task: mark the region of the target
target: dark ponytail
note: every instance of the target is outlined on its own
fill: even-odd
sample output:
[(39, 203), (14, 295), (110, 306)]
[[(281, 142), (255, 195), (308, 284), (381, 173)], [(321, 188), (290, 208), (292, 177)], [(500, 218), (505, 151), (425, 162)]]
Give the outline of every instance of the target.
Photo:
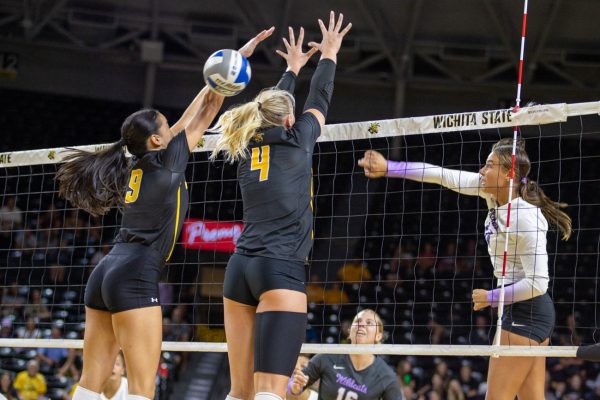
[(572, 220), (565, 212), (561, 211), (562, 208), (566, 208), (568, 204), (561, 202), (555, 202), (547, 196), (537, 182), (525, 178), (521, 184), (519, 190), (521, 197), (526, 201), (541, 208), (543, 214), (548, 221), (553, 225), (557, 226), (563, 235), (562, 240), (568, 240), (572, 232)]
[[(528, 178), (531, 166), (529, 158), (525, 150), (525, 143), (521, 139), (517, 144), (516, 152), (514, 181), (518, 188), (520, 196), (527, 202), (540, 208), (544, 216), (549, 223), (557, 227), (563, 233), (562, 240), (568, 240), (572, 232), (572, 220), (562, 209), (568, 206), (566, 203), (554, 201), (548, 197), (538, 183)], [(500, 140), (493, 146), (492, 151), (497, 156), (502, 167), (509, 171), (511, 167), (512, 149), (513, 138), (506, 138)]]
[(159, 127), (158, 111), (150, 109), (145, 109), (130, 115), (124, 122), (121, 129), (121, 140), (105, 148), (95, 152), (90, 152), (83, 150), (74, 150), (64, 158), (64, 163), (57, 172), (56, 178), (59, 183), (59, 195), (72, 203), (75, 207), (83, 209), (94, 216), (106, 214), (112, 206), (124, 207), (124, 196), (130, 171), (130, 163), (127, 158), (124, 146), (127, 146), (128, 151), (136, 157), (141, 157), (147, 150), (147, 140), (149, 136), (157, 132)]

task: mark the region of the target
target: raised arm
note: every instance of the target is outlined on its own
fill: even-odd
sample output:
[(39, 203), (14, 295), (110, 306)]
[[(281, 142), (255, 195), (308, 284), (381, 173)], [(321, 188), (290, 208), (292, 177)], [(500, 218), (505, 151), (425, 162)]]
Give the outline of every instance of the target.
[[(176, 134), (185, 128), (190, 151), (197, 145), (206, 130), (220, 109), (223, 102), (223, 97), (213, 93), (205, 86), (198, 94), (184, 112), (180, 119), (170, 128)], [(246, 58), (250, 57), (258, 44), (273, 34), (274, 29), (272, 26), (269, 30), (264, 30), (258, 34), (242, 47), (238, 51)], [(210, 118), (208, 122), (205, 121)]]
[(419, 162), (406, 162), (402, 161), (398, 162), (386, 160), (382, 154), (373, 150), (367, 150), (363, 158), (358, 161), (358, 165), (363, 168), (366, 176), (370, 178), (391, 177), (407, 179), (420, 182), (437, 184), (462, 194), (482, 197), (487, 198), (488, 195), (479, 190), (479, 173), (444, 168), (430, 164)]
[(294, 93), (296, 79), (300, 71), (308, 61), (318, 50), (317, 48), (313, 47), (305, 53), (302, 50), (302, 46), (304, 38), (304, 30), (301, 26), (297, 40), (296, 42), (294, 31), (290, 26), (289, 29), (289, 41), (285, 37), (282, 38), (286, 51), (276, 50), (276, 53), (286, 60), (287, 68), (276, 86), (279, 89), (288, 91), (292, 96)]
[(305, 104), (303, 112), (308, 112), (314, 114), (321, 127), (324, 126), (327, 113), (333, 93), (333, 85), (337, 61), (337, 55), (344, 37), (353, 26), (350, 22), (342, 31), (343, 18), (343, 14), (340, 14), (336, 24), (335, 13), (331, 10), (328, 29), (320, 18), (318, 21), (323, 37), (321, 43), (310, 42), (309, 46), (317, 48), (321, 51), (321, 58), (311, 80), (310, 90)]

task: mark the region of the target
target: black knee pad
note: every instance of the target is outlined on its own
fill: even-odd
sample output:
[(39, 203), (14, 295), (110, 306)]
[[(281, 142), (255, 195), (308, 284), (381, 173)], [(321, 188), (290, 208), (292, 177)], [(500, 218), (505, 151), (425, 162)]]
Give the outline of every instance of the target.
[(291, 376), (295, 366), (301, 347), (306, 335), (306, 331), (307, 317), (306, 313), (275, 311), (256, 313), (255, 337), (254, 342), (254, 372), (259, 372), (272, 373), (287, 376)]

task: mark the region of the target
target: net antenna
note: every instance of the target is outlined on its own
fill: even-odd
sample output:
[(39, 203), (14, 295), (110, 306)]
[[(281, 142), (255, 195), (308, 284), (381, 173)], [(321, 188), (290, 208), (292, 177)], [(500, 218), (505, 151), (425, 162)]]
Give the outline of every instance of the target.
[[(514, 175), (516, 155), (516, 150), (519, 126), (515, 125), (513, 131), (512, 155), (511, 160), (511, 167), (509, 175), (509, 191), (506, 230), (506, 235), (504, 247), (503, 258), (502, 275), (500, 279), (500, 291), (498, 311), (497, 327), (493, 345), (497, 347), (500, 346), (502, 320), (504, 308), (505, 290), (505, 282), (508, 247), (510, 231), (511, 211), (511, 205), (514, 182)], [(528, 0), (524, 0), (520, 53), (518, 77), (517, 87), (516, 102), (513, 112), (520, 110), (524, 58), (526, 35)], [(493, 357), (499, 357), (495, 353)]]

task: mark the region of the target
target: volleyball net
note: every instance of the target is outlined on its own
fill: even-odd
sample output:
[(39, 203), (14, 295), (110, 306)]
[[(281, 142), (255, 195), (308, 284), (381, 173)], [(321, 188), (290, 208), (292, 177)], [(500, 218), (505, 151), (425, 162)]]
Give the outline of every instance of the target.
[[(515, 110), (497, 110), (331, 125), (326, 126), (316, 146), (313, 160), (314, 206), (314, 245), (306, 275), (309, 306), (306, 352), (354, 353), (359, 352), (405, 355), (474, 355), (574, 356), (577, 344), (598, 342), (599, 324), (600, 234), (598, 186), (600, 178), (600, 156), (596, 149), (600, 140), (600, 102), (532, 106)], [(3, 193), (0, 214), (0, 250), (1, 330), (0, 347), (81, 347), (85, 316), (83, 302), (84, 286), (95, 264), (109, 251), (121, 218), (117, 209), (97, 219), (59, 199), (54, 176), (67, 149), (58, 148), (0, 154), (0, 189)], [(475, 288), (490, 289), (496, 285), (483, 233), (487, 207), (478, 197), (462, 196), (438, 186), (392, 178), (368, 180), (357, 163), (367, 149), (377, 150), (392, 160), (420, 161), (455, 169), (476, 172), (484, 164), (494, 142), (512, 135), (512, 126), (518, 126), (533, 165), (530, 175), (552, 199), (570, 204), (566, 211), (573, 220), (574, 235), (565, 243), (553, 229), (548, 234), (550, 292), (558, 314), (550, 348), (491, 346), (496, 327), (494, 309), (473, 312), (470, 295)], [(225, 267), (243, 227), (241, 198), (236, 178), (236, 166), (208, 159), (217, 137), (207, 134), (192, 156), (186, 174), (189, 187), (190, 206), (182, 234), (159, 285), (164, 314), (164, 349), (175, 351), (226, 351), (223, 323), (222, 285)], [(383, 319), (387, 344), (367, 346), (347, 345), (347, 335), (352, 317), (362, 308), (375, 309)], [(60, 327), (61, 335), (53, 336), (53, 327)], [(92, 151), (103, 145), (81, 147)]]

